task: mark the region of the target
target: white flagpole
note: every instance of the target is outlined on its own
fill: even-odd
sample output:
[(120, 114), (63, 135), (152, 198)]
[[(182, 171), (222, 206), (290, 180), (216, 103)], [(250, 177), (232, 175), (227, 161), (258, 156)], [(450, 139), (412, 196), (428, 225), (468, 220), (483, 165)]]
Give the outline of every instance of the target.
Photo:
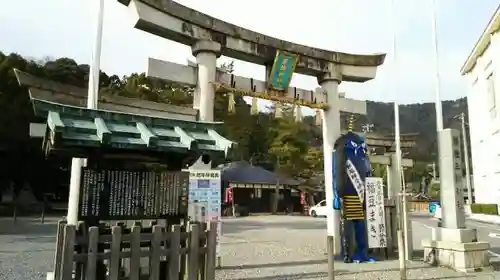
[[(396, 43), (397, 23), (396, 0), (391, 0), (391, 43), (392, 65), (391, 82), (391, 88), (394, 98), (394, 117), (395, 121), (394, 125), (395, 129), (396, 165), (397, 174), (394, 174), (397, 178), (401, 178), (401, 153), (400, 136), (399, 105), (397, 99), (398, 82), (397, 51)], [(400, 279), (406, 279), (406, 266), (405, 253), (406, 249), (405, 238), (403, 230), (403, 215), (403, 206), (400, 199), (403, 198), (401, 191), (401, 180), (399, 179), (396, 188), (400, 193), (395, 197), (397, 201), (396, 201), (398, 220), (399, 224), (398, 229), (398, 247), (400, 270)]]
[[(92, 61), (90, 67), (88, 93), (87, 108), (92, 109), (97, 109), (98, 95), (99, 85), (100, 63), (103, 30), (104, 8), (104, 0), (99, 0), (99, 6), (97, 16), (97, 27), (92, 56)], [(69, 224), (76, 225), (78, 222), (78, 212), (80, 189), (81, 169), (85, 164), (85, 159), (77, 158), (73, 158), (72, 160), (70, 184), (68, 201), (67, 222)]]
[(435, 69), (435, 95), (436, 101), (435, 105), (436, 117), (436, 127), (438, 134), (443, 128), (443, 119), (442, 106), (440, 92), (440, 85), (439, 62), (438, 44), (437, 27), (437, 11), (436, 0), (432, 0), (432, 26), (433, 50)]
[(97, 109), (98, 97), (99, 85), (100, 63), (102, 43), (103, 32), (104, 10), (104, 0), (98, 0), (100, 1), (99, 5), (97, 23), (96, 37), (94, 43), (92, 57), (92, 63), (90, 66), (90, 71), (88, 97), (87, 107), (90, 109)]

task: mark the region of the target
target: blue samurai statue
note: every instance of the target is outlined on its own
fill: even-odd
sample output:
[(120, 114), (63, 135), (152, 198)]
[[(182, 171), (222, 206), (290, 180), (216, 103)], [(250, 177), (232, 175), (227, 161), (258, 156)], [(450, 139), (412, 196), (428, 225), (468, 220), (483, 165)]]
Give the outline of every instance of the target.
[(350, 131), (338, 139), (335, 144), (335, 151), (333, 157), (334, 161), (333, 165), (334, 171), (334, 208), (341, 211), (341, 220), (342, 254), (344, 262), (370, 262), (375, 260), (368, 256), (367, 235), (365, 215), (365, 178), (371, 175), (371, 169), (364, 139), (360, 136)]

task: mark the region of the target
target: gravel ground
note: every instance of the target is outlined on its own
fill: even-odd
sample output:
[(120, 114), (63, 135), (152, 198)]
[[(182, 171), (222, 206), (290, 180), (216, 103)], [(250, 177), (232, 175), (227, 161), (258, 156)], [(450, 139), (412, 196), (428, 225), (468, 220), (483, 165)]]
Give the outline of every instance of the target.
[(39, 219), (20, 218), (16, 224), (13, 223), (11, 218), (0, 218), (0, 279), (21, 280), (37, 280), (46, 278), (46, 272), (52, 270), (52, 265), (54, 257), (55, 241), (57, 226), (57, 219), (50, 219), (42, 226)]
[[(223, 229), (224, 234), (221, 239), (222, 269), (217, 271), (217, 280), (274, 280), (297, 279), (327, 279), (327, 262), (325, 254), (325, 219), (294, 216), (259, 216), (224, 220)], [(55, 241), (56, 219), (48, 219), (45, 225), (40, 225), (40, 220), (21, 218), (16, 225), (9, 219), (0, 218), (0, 279), (21, 280), (32, 280), (45, 279), (46, 272), (52, 269)], [(391, 260), (368, 264), (346, 264), (336, 261), (337, 279), (399, 279), (398, 260)], [(449, 269), (430, 267), (419, 262), (411, 262), (408, 279), (500, 279), (500, 272), (486, 272), (470, 275), (455, 272)], [(414, 232), (420, 230), (414, 227)]]

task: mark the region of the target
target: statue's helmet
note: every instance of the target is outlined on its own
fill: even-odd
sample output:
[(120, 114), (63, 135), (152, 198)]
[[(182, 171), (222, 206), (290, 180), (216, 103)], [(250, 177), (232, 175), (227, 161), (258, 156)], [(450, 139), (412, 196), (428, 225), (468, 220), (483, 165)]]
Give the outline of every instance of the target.
[(348, 141), (346, 141), (346, 148), (354, 150), (356, 154), (366, 155), (367, 153), (367, 148), (365, 142), (364, 137), (358, 134), (352, 132), (348, 132), (345, 136), (346, 137)]

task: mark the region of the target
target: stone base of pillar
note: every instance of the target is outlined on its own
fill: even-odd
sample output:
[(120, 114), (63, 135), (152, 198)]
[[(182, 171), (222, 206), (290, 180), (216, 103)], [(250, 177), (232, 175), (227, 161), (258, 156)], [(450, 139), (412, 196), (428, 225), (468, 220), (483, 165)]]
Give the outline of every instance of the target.
[(470, 216), (472, 214), (471, 205), (472, 204), (465, 204), (464, 206), (464, 210), (466, 217)]
[(438, 241), (444, 240), (446, 241), (462, 243), (473, 242), (477, 242), (477, 230), (475, 229), (458, 229), (440, 228), (436, 228), (440, 234), (439, 236), (442, 237), (435, 240)]
[[(424, 252), (424, 261), (432, 265), (449, 267), (457, 271), (468, 273), (489, 270), (491, 270), (488, 252), (490, 245), (488, 242), (477, 242), (477, 231), (473, 229), (459, 229), (433, 228), (433, 240), (423, 240), (422, 245)], [(442, 236), (446, 236), (446, 240), (441, 240)]]
[(413, 259), (414, 252), (413, 247), (413, 230), (412, 221), (410, 216), (410, 212), (408, 200), (408, 197), (406, 197), (406, 232), (404, 232), (405, 244), (406, 247), (405, 258), (408, 262), (409, 261)]

